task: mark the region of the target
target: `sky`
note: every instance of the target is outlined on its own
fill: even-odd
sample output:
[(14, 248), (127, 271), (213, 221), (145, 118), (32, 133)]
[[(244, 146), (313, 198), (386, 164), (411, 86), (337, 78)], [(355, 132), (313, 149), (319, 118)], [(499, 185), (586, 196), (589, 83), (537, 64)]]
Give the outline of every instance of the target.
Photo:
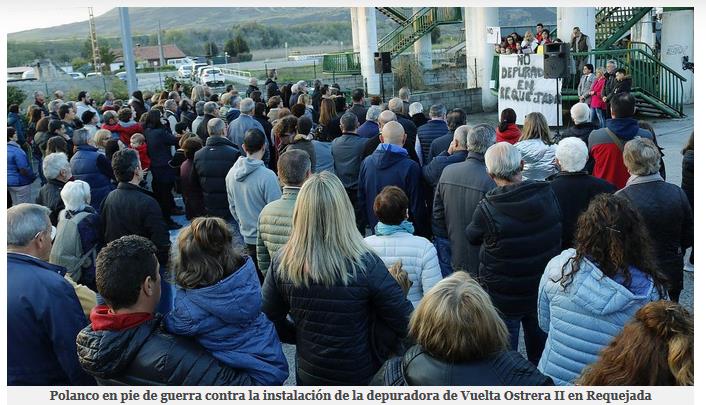
[[(28, 8), (17, 5), (11, 5), (5, 6), (7, 11), (3, 29), (5, 32), (10, 33), (37, 28), (42, 28), (88, 20), (88, 6), (79, 6), (59, 7), (48, 4), (43, 4), (39, 7)], [(110, 1), (108, 5), (103, 5), (97, 4), (93, 6), (94, 18), (106, 12), (115, 7)]]

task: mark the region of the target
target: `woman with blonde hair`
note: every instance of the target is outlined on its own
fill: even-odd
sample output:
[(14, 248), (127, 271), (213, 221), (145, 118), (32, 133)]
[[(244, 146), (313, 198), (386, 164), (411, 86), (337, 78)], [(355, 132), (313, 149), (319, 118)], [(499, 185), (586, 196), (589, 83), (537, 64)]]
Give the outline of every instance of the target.
[(416, 344), (409, 349), (404, 356), (388, 360), (372, 380), (371, 385), (425, 385), (434, 386), (457, 385), (477, 386), (482, 385), (512, 385), (516, 386), (553, 385), (551, 379), (543, 375), (518, 352), (508, 350), (508, 330), (484, 289), (467, 273), (459, 271), (436, 284), (422, 299), (412, 315), (409, 326), (409, 336)]
[(577, 383), (578, 385), (599, 386), (689, 386), (694, 384), (694, 321), (689, 311), (679, 304), (661, 299), (647, 304), (637, 311), (636, 315), (601, 353), (597, 362), (585, 368)]
[(536, 53), (537, 48), (539, 44), (536, 38), (532, 32), (528, 30), (525, 34), (524, 38), (520, 45), (520, 52), (524, 54), (531, 54)]
[(524, 180), (528, 179), (533, 180), (544, 180), (558, 171), (555, 162), (555, 153), (556, 145), (554, 145), (550, 137), (549, 127), (546, 119), (543, 114), (536, 112), (532, 112), (525, 116), (521, 137), (514, 146), (520, 151), (524, 165), (522, 174)]
[(323, 172), (311, 176), (303, 185), (295, 203), (290, 239), (275, 256), (264, 281), (262, 310), (275, 324), (282, 342), (297, 343), (296, 380), (298, 385), (367, 385), (381, 365), (373, 356), (371, 325), (373, 316), (388, 326), (393, 341), (383, 342), (386, 347), (395, 347), (404, 336), (412, 306), (406, 299), (401, 287), (390, 274), (382, 261), (365, 243), (357, 230), (353, 210), (342, 183), (334, 174)]

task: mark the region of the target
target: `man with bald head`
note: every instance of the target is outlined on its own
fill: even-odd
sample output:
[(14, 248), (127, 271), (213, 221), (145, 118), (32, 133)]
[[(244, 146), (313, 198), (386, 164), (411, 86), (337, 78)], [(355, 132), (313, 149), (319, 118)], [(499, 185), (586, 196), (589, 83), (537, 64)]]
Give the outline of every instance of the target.
[(409, 220), (416, 226), (418, 233), (425, 229), (425, 217), (424, 202), (421, 190), (421, 169), (418, 163), (410, 159), (408, 151), (404, 148), (407, 136), (403, 127), (399, 122), (391, 121), (382, 126), (379, 145), (371, 156), (366, 157), (362, 164), (359, 178), (358, 203), (367, 220), (367, 223), (374, 233), (378, 220), (373, 211), (373, 203), (379, 192), (386, 186), (398, 186), (404, 190), (409, 200)]
[[(373, 154), (378, 147), (382, 142), (380, 136), (375, 136), (368, 140), (363, 151), (363, 159)], [(398, 116), (393, 112), (389, 110), (383, 110), (378, 117), (378, 125), (381, 132), (386, 123), (393, 121), (398, 121)], [(408, 136), (403, 146), (408, 153), (408, 157), (418, 163), (419, 161), (414, 146), (415, 148), (414, 140)]]

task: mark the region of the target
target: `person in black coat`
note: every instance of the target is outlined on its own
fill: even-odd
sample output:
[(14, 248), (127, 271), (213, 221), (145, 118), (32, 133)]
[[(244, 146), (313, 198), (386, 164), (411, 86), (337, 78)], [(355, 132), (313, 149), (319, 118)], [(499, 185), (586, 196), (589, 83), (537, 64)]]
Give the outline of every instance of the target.
[[(334, 174), (325, 171), (313, 175), (305, 182), (298, 195), (290, 239), (274, 259), (266, 276), (262, 290), (262, 310), (275, 325), (281, 341), (297, 345), (296, 377), (297, 385), (367, 385), (381, 364), (373, 353), (373, 342), (380, 347), (397, 347), (405, 335), (412, 307), (401, 287), (390, 274), (382, 261), (365, 243), (356, 228), (353, 210), (342, 184)], [(385, 324), (384, 334), (376, 335), (372, 326), (375, 320)], [(330, 201), (329, 205), (322, 209), (321, 201)]]
[(224, 365), (213, 357), (192, 339), (168, 334), (164, 327), (162, 315), (154, 312), (160, 299), (158, 262), (155, 256), (156, 248), (148, 239), (134, 235), (119, 238), (107, 245), (98, 255), (96, 271), (101, 282), (98, 289), (106, 304), (94, 307), (90, 315), (91, 324), (80, 331), (76, 339), (78, 358), (81, 367), (102, 385), (162, 385), (177, 386), (206, 385), (210, 386), (253, 385), (253, 381), (247, 374)]
[(208, 122), (212, 119), (217, 118), (219, 114), (219, 107), (217, 103), (209, 101), (204, 106), (204, 115), (202, 120), (199, 124), (196, 130), (196, 134), (200, 137), (203, 143), (205, 144), (209, 136), (208, 129)]
[(147, 148), (150, 159), (150, 170), (152, 174), (152, 189), (155, 197), (159, 204), (166, 224), (169, 229), (179, 229), (180, 225), (171, 220), (171, 216), (176, 207), (172, 193), (172, 189), (176, 180), (176, 171), (168, 164), (172, 158), (172, 148), (178, 144), (178, 140), (172, 133), (168, 125), (163, 124), (161, 113), (158, 109), (151, 109), (148, 113), (147, 120), (145, 124), (145, 136), (147, 144)]
[(462, 125), (466, 125), (467, 119), (465, 111), (459, 108), (456, 108), (447, 114), (446, 119), (449, 131), (446, 135), (436, 138), (431, 144), (427, 162), (431, 162), (434, 157), (438, 156), (441, 152), (447, 151), (453, 139), (455, 129)]
[[(694, 133), (692, 132), (688, 142), (682, 151), (683, 158), (682, 163), (682, 179), (681, 188), (686, 194), (692, 208), (692, 217), (693, 219), (694, 203)], [(693, 271), (694, 248), (692, 246), (689, 262), (690, 266), (687, 267), (687, 271)]]
[(195, 154), (192, 173), (192, 182), (201, 185), (206, 212), (209, 216), (218, 216), (233, 224), (235, 222), (229, 209), (228, 197), (225, 182), (225, 178), (229, 171), (240, 155), (236, 146), (227, 138), (225, 124), (220, 118), (214, 118), (208, 125), (209, 136), (204, 147)]
[(635, 138), (625, 144), (623, 155), (625, 164), (631, 176), (625, 187), (616, 194), (629, 200), (642, 216), (654, 243), (654, 250), (659, 267), (669, 280), (668, 292), (671, 300), (678, 302), (683, 285), (683, 257), (686, 249), (693, 245), (693, 227), (692, 208), (687, 196), (679, 186), (666, 182), (659, 174), (660, 152), (651, 140), (643, 138)]
[[(406, 115), (406, 111), (402, 99), (398, 98), (393, 98), (388, 102), (388, 106), (389, 110), (396, 114), (397, 121), (402, 125), (409, 140), (412, 145), (416, 144), (417, 134), (417, 126), (410, 120), (408, 115)], [(416, 152), (412, 155), (418, 158), (414, 160), (421, 164), (422, 164), (423, 160), (420, 156), (416, 156)]]
[(556, 149), (556, 158), (561, 171), (551, 179), (551, 186), (556, 196), (561, 210), (562, 238), (561, 250), (573, 247), (574, 237), (577, 222), (579, 217), (587, 208), (593, 198), (597, 195), (603, 193), (613, 194), (617, 188), (612, 184), (604, 180), (590, 175), (583, 169), (588, 159), (588, 148), (579, 138), (568, 137), (560, 141)]
[[(371, 138), (367, 141), (363, 150), (362, 158), (363, 160), (374, 153), (382, 142), (380, 136), (376, 136)], [(415, 150), (415, 144), (409, 136), (405, 137), (403, 148), (408, 152), (408, 157), (418, 163), (420, 162)], [(397, 116), (389, 110), (381, 112), (377, 122), (381, 132), (385, 124), (392, 121), (397, 121)]]
[(61, 152), (57, 152), (49, 154), (44, 158), (42, 163), (44, 173), (48, 181), (45, 185), (41, 187), (34, 203), (50, 208), (49, 218), (53, 226), (57, 226), (59, 214), (65, 207), (60, 194), (65, 184), (72, 178), (71, 167), (69, 162), (65, 154)]
[(366, 120), (367, 109), (364, 104), (365, 104), (364, 95), (365, 94), (363, 89), (358, 88), (353, 91), (351, 95), (352, 99), (352, 106), (346, 111), (352, 113), (356, 115), (359, 125), (363, 125)]
[(369, 385), (408, 386), (424, 385), (429, 386), (552, 386), (552, 379), (542, 374), (517, 351), (507, 351), (508, 331), (486, 292), (469, 274), (459, 271), (441, 281), (425, 294), (411, 317), (409, 329), (410, 340), (417, 342), (401, 357), (396, 357), (387, 361), (374, 377)]
[(537, 364), (544, 348), (546, 335), (538, 326), (537, 307), (539, 282), (548, 262), (561, 251), (561, 214), (558, 202), (549, 183), (544, 181), (522, 180), (522, 163), (520, 151), (510, 143), (501, 142), (490, 147), (484, 155), (488, 173), (498, 186), (487, 193), (485, 198), (480, 201), (466, 230), (466, 235), (471, 245), (480, 245), (480, 255), (479, 278), (492, 299), (494, 305), (500, 312), (510, 332), (510, 350), (516, 350), (518, 346), (520, 322), (523, 328), (527, 357), (532, 363)]
[(574, 125), (565, 130), (561, 135), (562, 140), (569, 137), (575, 137), (581, 139), (588, 146), (588, 138), (591, 132), (598, 128), (591, 120), (591, 111), (587, 104), (582, 102), (579, 102), (572, 106), (570, 113)]

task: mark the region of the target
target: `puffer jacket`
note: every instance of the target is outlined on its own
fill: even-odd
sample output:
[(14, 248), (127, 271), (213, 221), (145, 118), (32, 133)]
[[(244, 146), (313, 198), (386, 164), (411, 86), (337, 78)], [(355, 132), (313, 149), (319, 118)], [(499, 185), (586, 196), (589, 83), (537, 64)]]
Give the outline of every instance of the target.
[(447, 134), (449, 131), (447, 124), (445, 120), (431, 120), (417, 129), (417, 135), (421, 145), (422, 153), (420, 160), (423, 166), (430, 163), (429, 152), (431, 148), (431, 145), (434, 140)]
[[(386, 324), (398, 341), (405, 336), (412, 305), (404, 296), (401, 288), (388, 271), (380, 258), (371, 253), (362, 257), (363, 268), (356, 270), (347, 286), (339, 282), (332, 287), (310, 282), (308, 287), (294, 285), (283, 275), (279, 265), (279, 255), (275, 257), (263, 285), (263, 312), (276, 324), (281, 341), (297, 343), (296, 374), (297, 385), (367, 385), (381, 365), (372, 349), (371, 323), (373, 315)], [(395, 342), (387, 342), (386, 346), (396, 346)], [(294, 323), (288, 322), (288, 313)], [(351, 266), (349, 275), (354, 273)]]
[(233, 273), (215, 284), (201, 288), (189, 289), (177, 287), (173, 310), (164, 318), (168, 332), (180, 335), (193, 337), (217, 359), (231, 367), (241, 370), (251, 376), (257, 385), (282, 385), (288, 376), (288, 366), (278, 337), (272, 324), (260, 310), (261, 302), (260, 284), (252, 259), (248, 257), (242, 266)]
[(554, 164), (556, 145), (548, 145), (539, 139), (530, 139), (523, 141), (517, 142), (514, 146), (520, 151), (524, 162), (523, 179), (538, 180), (544, 180), (551, 176), (559, 171)]
[(114, 385), (223, 386), (253, 386), (253, 381), (247, 374), (224, 365), (211, 356), (192, 339), (167, 334), (162, 321), (162, 316), (158, 315), (134, 327), (118, 331), (104, 330), (94, 331), (91, 325), (81, 330), (76, 339), (78, 358), (82, 368), (96, 379), (100, 385)]
[(466, 235), (471, 245), (481, 245), (480, 252), (479, 281), (488, 292), (496, 308), (505, 316), (510, 316), (530, 314), (536, 311), (537, 289), (541, 277), (547, 263), (560, 252), (561, 240), (561, 215), (558, 202), (548, 182), (537, 182), (529, 180), (520, 183), (495, 188), (487, 193), (485, 199), (480, 201), (466, 230)]
[(651, 301), (659, 300), (659, 294), (651, 278), (635, 268), (631, 268), (632, 284), (628, 289), (617, 281), (605, 276), (597, 266), (584, 258), (580, 264), (578, 272), (574, 274), (572, 282), (564, 289), (561, 285), (562, 268), (567, 265), (571, 266), (570, 260), (575, 254), (575, 249), (567, 249), (548, 263), (539, 285), (538, 310), (538, 318), (540, 327), (549, 334), (538, 368), (543, 373), (551, 377), (557, 385), (569, 385), (582, 371), (584, 367), (595, 362), (600, 352), (623, 328), (625, 324), (639, 308)]
[(459, 363), (448, 363), (432, 356), (419, 345), (415, 345), (407, 351), (403, 357), (398, 357), (388, 360), (372, 380), (370, 385), (381, 386), (549, 386), (553, 385), (551, 378), (545, 376), (538, 371), (535, 366), (523, 357), (520, 353), (512, 351), (505, 351), (476, 361)]
[[(34, 182), (36, 177), (32, 170), (32, 167), (26, 154), (16, 142), (12, 141), (7, 143), (7, 183), (8, 187), (18, 187), (28, 185)], [(28, 175), (23, 175), (20, 171), (21, 169), (25, 170)]]
[(196, 152), (194, 159), (192, 174), (192, 182), (200, 184), (203, 193), (203, 197), (206, 213), (212, 216), (217, 216), (228, 220), (232, 220), (232, 216), (230, 212), (225, 180), (226, 175), (237, 160), (239, 156), (238, 150), (233, 143), (226, 138), (220, 137), (209, 137), (203, 148)]
[(434, 285), (442, 279), (441, 272), (435, 247), (426, 239), (401, 231), (391, 235), (383, 236), (373, 235), (365, 238), (365, 242), (375, 251), (388, 268), (392, 266), (398, 261), (402, 261), (402, 269), (408, 274), (409, 280), (413, 283), (407, 295), (407, 299), (416, 307), (424, 294), (428, 292)]
[(271, 202), (264, 207), (259, 216), (258, 223), (256, 249), (257, 253), (258, 265), (264, 275), (269, 269), (272, 258), (277, 252), (289, 239), (291, 233), (293, 210), (300, 187), (293, 187), (285, 186), (280, 199)]
[(111, 181), (111, 176), (112, 172), (111, 165), (103, 154), (99, 153), (98, 149), (90, 145), (79, 145), (76, 152), (70, 161), (72, 174), (75, 179), (84, 181), (89, 184), (91, 193), (91, 205), (94, 209), (99, 210), (102, 202), (109, 193), (115, 188)]

